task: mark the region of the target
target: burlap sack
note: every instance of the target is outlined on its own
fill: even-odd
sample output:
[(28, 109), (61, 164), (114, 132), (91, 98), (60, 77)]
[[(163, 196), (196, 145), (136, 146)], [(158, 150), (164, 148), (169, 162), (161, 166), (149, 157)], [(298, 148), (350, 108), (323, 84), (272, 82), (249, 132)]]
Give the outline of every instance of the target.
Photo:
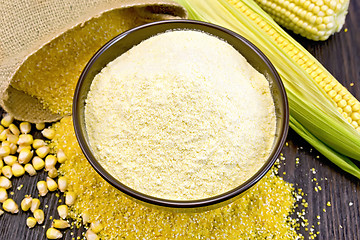
[[(110, 11), (114, 11), (117, 9), (124, 9), (120, 11), (131, 11), (127, 16), (133, 17), (133, 27), (140, 25), (146, 22), (174, 18), (185, 18), (187, 15), (186, 10), (174, 2), (169, 0), (50, 0), (0, 0), (0, 7), (2, 14), (0, 20), (0, 104), (5, 111), (13, 115), (16, 119), (35, 123), (56, 121), (62, 117), (63, 113), (55, 113), (46, 108), (37, 98), (29, 95), (24, 92), (19, 90), (14, 87), (14, 77), (19, 69), (27, 60), (31, 60), (30, 56), (37, 52), (71, 29), (82, 26), (86, 23), (90, 23), (95, 19)], [(48, 81), (54, 82), (58, 79), (49, 79)], [(36, 73), (32, 75), (36, 79)]]

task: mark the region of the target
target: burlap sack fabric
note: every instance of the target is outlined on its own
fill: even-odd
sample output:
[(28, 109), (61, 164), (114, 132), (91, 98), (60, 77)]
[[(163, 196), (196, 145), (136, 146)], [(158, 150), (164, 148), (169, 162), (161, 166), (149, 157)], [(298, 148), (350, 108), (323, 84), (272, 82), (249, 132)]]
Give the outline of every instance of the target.
[[(61, 118), (61, 114), (55, 114), (44, 107), (38, 99), (18, 90), (12, 86), (12, 80), (17, 71), (26, 60), (44, 46), (70, 29), (88, 22), (114, 9), (131, 9), (134, 13), (134, 27), (146, 22), (174, 18), (185, 18), (187, 15), (186, 10), (174, 2), (169, 0), (10, 0), (0, 0), (0, 8), (2, 13), (0, 16), (0, 104), (4, 110), (12, 115), (18, 120), (36, 123), (41, 122), (50, 122), (55, 121)], [(57, 79), (49, 79), (49, 81), (57, 81)]]

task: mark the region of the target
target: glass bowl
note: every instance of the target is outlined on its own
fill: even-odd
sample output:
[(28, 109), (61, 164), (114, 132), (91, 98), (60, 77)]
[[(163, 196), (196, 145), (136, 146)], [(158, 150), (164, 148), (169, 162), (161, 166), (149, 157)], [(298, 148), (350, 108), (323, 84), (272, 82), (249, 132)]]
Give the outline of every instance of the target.
[[(265, 175), (273, 165), (281, 151), (287, 135), (289, 124), (289, 114), (288, 103), (285, 90), (281, 80), (277, 72), (274, 67), (265, 55), (249, 41), (241, 36), (229, 30), (213, 24), (191, 20), (167, 20), (146, 24), (129, 30), (117, 36), (104, 45), (91, 59), (83, 70), (76, 87), (73, 102), (73, 122), (77, 139), (80, 146), (85, 156), (95, 170), (108, 182), (127, 196), (134, 200), (146, 205), (179, 212), (189, 211), (194, 212), (203, 211), (216, 208), (227, 204), (233, 201), (242, 195)], [(203, 31), (226, 41), (242, 54), (253, 67), (261, 73), (264, 74), (269, 82), (274, 101), (276, 114), (276, 133), (271, 152), (263, 166), (245, 182), (231, 190), (213, 197), (195, 200), (171, 200), (158, 198), (144, 194), (126, 186), (105, 170), (97, 160), (93, 151), (90, 146), (86, 131), (84, 111), (88, 92), (94, 76), (98, 73), (110, 62), (137, 44), (150, 37), (171, 30), (178, 30), (181, 29)]]

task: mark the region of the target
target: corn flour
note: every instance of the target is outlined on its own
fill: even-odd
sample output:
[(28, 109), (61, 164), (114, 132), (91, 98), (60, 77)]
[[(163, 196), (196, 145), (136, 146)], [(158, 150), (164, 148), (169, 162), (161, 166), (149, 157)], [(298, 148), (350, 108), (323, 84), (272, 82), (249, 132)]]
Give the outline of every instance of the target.
[(94, 79), (87, 97), (85, 109), (86, 127), (91, 147), (102, 166), (124, 184), (140, 192), (160, 198), (182, 200), (202, 199), (223, 193), (237, 186), (245, 181), (261, 168), (270, 153), (275, 135), (275, 109), (268, 82), (265, 77), (249, 65), (244, 57), (226, 42), (202, 32), (187, 30), (178, 30), (160, 34), (149, 38), (120, 56), (105, 67)]

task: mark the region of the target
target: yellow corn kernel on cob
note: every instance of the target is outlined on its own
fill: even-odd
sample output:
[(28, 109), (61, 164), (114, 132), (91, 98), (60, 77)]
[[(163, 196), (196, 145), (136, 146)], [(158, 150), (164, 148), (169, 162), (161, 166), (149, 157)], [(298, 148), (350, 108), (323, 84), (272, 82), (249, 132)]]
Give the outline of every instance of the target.
[(255, 0), (278, 24), (294, 32), (295, 33), (312, 40), (325, 40), (327, 39), (336, 32), (339, 32), (344, 24), (349, 5), (349, 0)]

